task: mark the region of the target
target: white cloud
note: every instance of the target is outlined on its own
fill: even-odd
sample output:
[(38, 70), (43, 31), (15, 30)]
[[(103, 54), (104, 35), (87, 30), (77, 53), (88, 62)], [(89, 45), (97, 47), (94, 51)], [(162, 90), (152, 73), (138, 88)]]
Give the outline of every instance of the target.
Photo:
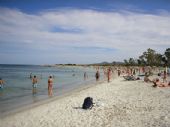
[[(18, 10), (9, 9), (5, 8), (0, 8), (0, 45), (5, 44), (3, 43), (17, 45), (19, 44), (35, 50), (43, 50), (47, 51), (55, 47), (59, 48), (62, 47), (67, 47), (67, 49), (70, 47), (93, 47), (110, 48), (117, 49), (115, 54), (109, 54), (102, 52), (98, 55), (101, 55), (101, 61), (104, 59), (108, 60), (112, 58), (116, 60), (122, 60), (125, 58), (137, 56), (148, 48), (153, 48), (158, 51), (163, 52), (166, 46), (168, 49), (170, 46), (170, 15), (168, 12), (159, 14), (150, 14), (124, 11), (120, 12), (104, 12), (92, 10), (69, 9), (61, 10), (54, 10), (46, 11), (34, 14), (28, 14)], [(69, 57), (71, 57), (72, 52), (69, 52)], [(64, 49), (59, 53), (66, 52)], [(77, 54), (73, 53), (74, 57)], [(87, 53), (85, 58), (88, 58)], [(82, 57), (84, 55), (82, 51)], [(77, 57), (81, 57), (78, 54)]]

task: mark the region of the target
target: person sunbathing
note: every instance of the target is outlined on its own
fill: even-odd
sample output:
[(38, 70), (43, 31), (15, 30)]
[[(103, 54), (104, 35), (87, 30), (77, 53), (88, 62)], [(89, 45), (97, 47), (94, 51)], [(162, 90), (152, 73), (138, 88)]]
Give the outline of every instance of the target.
[(144, 80), (144, 82), (150, 83), (148, 82), (153, 82), (151, 79), (150, 80), (148, 75), (145, 75)]
[(168, 83), (160, 83), (159, 87), (170, 87), (170, 82)]
[(157, 78), (155, 81), (152, 82), (154, 83), (153, 87), (170, 87), (170, 82), (168, 83), (159, 82), (161, 81)]

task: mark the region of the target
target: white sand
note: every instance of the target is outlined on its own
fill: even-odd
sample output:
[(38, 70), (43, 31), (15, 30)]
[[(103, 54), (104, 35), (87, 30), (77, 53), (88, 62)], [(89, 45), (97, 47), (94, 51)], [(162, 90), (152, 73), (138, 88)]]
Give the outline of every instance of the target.
[[(9, 116), (1, 119), (0, 123), (0, 127), (151, 127), (170, 127), (170, 87), (166, 88), (154, 88), (150, 86), (153, 84), (148, 84), (141, 81), (125, 81), (121, 78), (117, 78), (110, 83), (105, 83), (97, 85), (94, 87), (83, 90), (79, 92), (74, 93), (61, 99), (29, 109)], [(90, 110), (85, 110), (81, 109), (82, 104), (85, 97), (91, 96), (97, 104), (97, 106), (95, 106)]]

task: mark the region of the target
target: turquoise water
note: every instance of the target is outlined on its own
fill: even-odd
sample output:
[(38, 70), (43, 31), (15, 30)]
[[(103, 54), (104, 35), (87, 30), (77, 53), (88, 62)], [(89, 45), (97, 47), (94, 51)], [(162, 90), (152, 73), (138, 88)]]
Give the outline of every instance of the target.
[[(53, 78), (54, 82), (53, 87), (53, 96), (59, 96), (63, 95), (68, 92), (75, 89), (88, 84), (95, 81), (95, 75), (94, 77), (96, 70), (92, 67), (65, 67), (67, 66), (53, 67), (34, 66), (26, 65), (0, 65), (0, 78), (2, 78), (5, 82), (4, 88), (0, 90), (0, 112), (2, 113), (7, 112), (14, 109), (22, 106), (31, 104), (48, 98), (47, 81), (49, 76), (51, 75), (55, 78)], [(32, 76), (36, 75), (38, 79), (38, 82), (37, 93), (35, 94), (32, 93), (32, 82), (30, 78), (30, 76), (32, 72)], [(88, 77), (85, 81), (84, 79), (84, 72), (86, 72), (88, 76)], [(101, 76), (102, 78), (102, 73)]]

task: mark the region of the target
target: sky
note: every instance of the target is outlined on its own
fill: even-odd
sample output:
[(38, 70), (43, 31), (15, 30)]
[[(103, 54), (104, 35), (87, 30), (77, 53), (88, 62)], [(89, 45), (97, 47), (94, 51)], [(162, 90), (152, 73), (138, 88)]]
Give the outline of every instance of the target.
[(68, 64), (66, 63), (84, 64), (99, 63), (105, 61), (109, 62), (118, 61), (124, 61), (124, 59), (129, 59), (130, 57), (137, 58), (145, 51), (149, 48), (153, 49), (157, 52), (163, 54), (167, 48), (170, 48), (170, 0), (0, 0), (0, 64)]

